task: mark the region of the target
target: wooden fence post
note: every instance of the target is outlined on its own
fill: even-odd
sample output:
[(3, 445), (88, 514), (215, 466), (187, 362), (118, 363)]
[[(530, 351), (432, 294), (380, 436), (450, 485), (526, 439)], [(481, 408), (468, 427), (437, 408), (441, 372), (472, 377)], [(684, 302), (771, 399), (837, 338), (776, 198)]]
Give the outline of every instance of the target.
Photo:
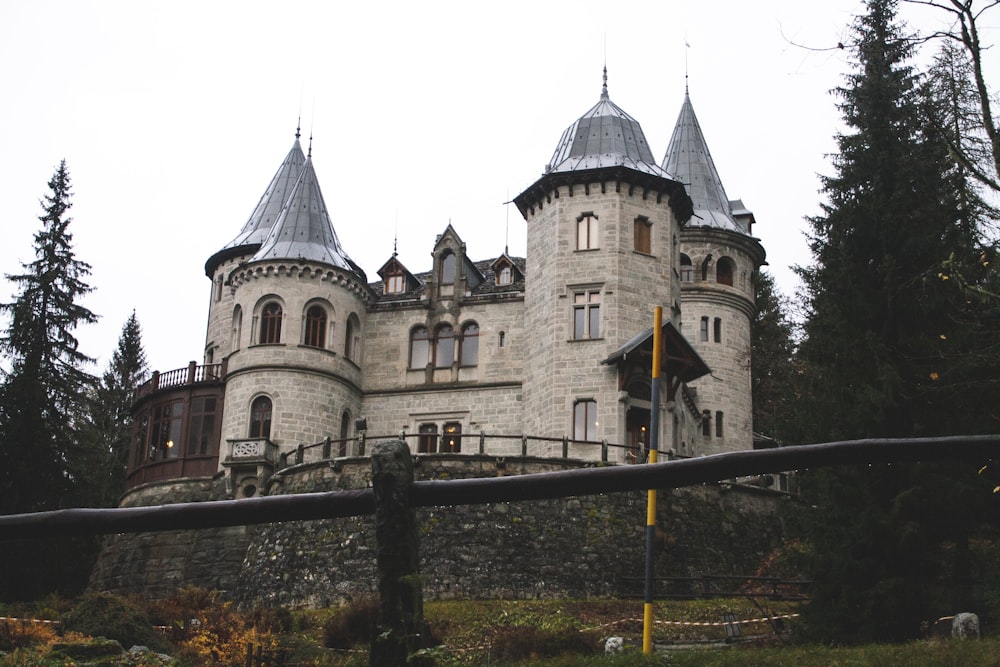
[(372, 643), (370, 661), (371, 667), (398, 667), (433, 664), (429, 659), (407, 660), (409, 656), (427, 643), (423, 612), (422, 584), (419, 571), (418, 534), (415, 511), (410, 502), (410, 492), (413, 479), (413, 458), (405, 442), (398, 440), (376, 444), (372, 453), (372, 480), (375, 509), (376, 560), (380, 608), (379, 626)]

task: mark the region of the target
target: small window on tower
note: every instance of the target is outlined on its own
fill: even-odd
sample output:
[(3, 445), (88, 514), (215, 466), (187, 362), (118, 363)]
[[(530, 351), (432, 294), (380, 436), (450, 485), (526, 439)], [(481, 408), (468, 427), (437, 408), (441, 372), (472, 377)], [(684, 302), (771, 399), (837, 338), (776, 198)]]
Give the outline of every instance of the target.
[(651, 254), (651, 234), (652, 224), (646, 216), (638, 216), (634, 222), (634, 250), (642, 253)]
[(598, 240), (598, 217), (592, 212), (587, 212), (580, 215), (577, 219), (577, 241), (576, 250), (594, 249), (599, 247)]

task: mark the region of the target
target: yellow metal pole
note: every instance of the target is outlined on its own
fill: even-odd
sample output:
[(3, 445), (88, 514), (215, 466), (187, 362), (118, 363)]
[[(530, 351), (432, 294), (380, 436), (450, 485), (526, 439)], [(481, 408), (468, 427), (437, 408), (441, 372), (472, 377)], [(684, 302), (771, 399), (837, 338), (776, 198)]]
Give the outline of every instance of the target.
[[(645, 596), (643, 620), (643, 654), (650, 654), (653, 650), (652, 640), (654, 581), (656, 511), (657, 496), (655, 489), (649, 489), (647, 494), (645, 586)], [(658, 306), (654, 310), (653, 349), (649, 441), (649, 463), (657, 463), (659, 432), (659, 394), (661, 353), (662, 307)]]

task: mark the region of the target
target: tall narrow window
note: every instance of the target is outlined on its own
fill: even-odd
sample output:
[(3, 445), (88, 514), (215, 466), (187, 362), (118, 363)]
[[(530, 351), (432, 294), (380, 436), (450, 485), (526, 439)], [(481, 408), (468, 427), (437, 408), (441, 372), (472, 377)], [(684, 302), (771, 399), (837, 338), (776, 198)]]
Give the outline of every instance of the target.
[(429, 359), (429, 339), (428, 330), (424, 327), (416, 327), (411, 331), (410, 340), (410, 356), (409, 369), (423, 369), (427, 366)]
[(347, 456), (348, 448), (348, 439), (350, 434), (351, 416), (349, 411), (345, 410), (342, 415), (340, 430), (340, 439), (338, 447), (338, 456), (342, 457)]
[(441, 445), (441, 452), (457, 452), (461, 451), (461, 433), (462, 431), (461, 424), (456, 422), (444, 423), (443, 434)]
[(708, 410), (704, 410), (702, 416), (702, 435), (705, 437), (711, 437), (711, 412)]
[(478, 362), (479, 338), (479, 326), (475, 323), (468, 323), (462, 327), (459, 352), (459, 361), (461, 366), (476, 366)]
[(454, 360), (454, 352), (455, 342), (453, 328), (449, 325), (441, 325), (436, 332), (434, 360), (435, 368), (450, 368)]
[(733, 278), (734, 272), (734, 265), (732, 260), (727, 257), (723, 257), (718, 260), (716, 267), (716, 272), (717, 282), (724, 285), (733, 286), (734, 282)]
[(600, 311), (601, 293), (596, 289), (574, 293), (573, 316), (573, 339), (591, 339), (600, 337)]
[(320, 305), (313, 305), (307, 310), (304, 344), (308, 346), (321, 348), (325, 346), (326, 339), (327, 317), (326, 312)]
[(598, 423), (597, 418), (597, 404), (595, 400), (589, 399), (577, 401), (574, 405), (574, 415), (573, 440), (584, 441), (595, 441), (598, 439), (597, 432)]
[(359, 357), (360, 339), (360, 325), (356, 315), (352, 312), (347, 318), (345, 334), (345, 357), (353, 361), (357, 361)]
[(706, 342), (709, 340), (709, 318), (706, 316), (701, 317), (700, 324), (700, 340)]
[(264, 306), (261, 313), (259, 342), (262, 344), (276, 344), (280, 342), (281, 335), (282, 311), (281, 305), (275, 302), (270, 302)]
[(500, 331), (498, 335), (498, 345), (501, 349), (502, 348), (506, 345), (505, 344), (506, 335), (504, 331)]
[(152, 416), (152, 435), (153, 441), (150, 448), (150, 457), (154, 459), (177, 458), (180, 452), (181, 445), (180, 441), (183, 415), (183, 403), (180, 400), (154, 406)]
[(651, 232), (652, 224), (646, 216), (638, 216), (634, 222), (634, 250), (642, 253), (651, 254)]
[(186, 455), (190, 456), (197, 455), (207, 455), (213, 451), (212, 443), (215, 433), (216, 397), (193, 397), (191, 402)]
[(266, 396), (259, 396), (251, 403), (251, 416), (249, 437), (254, 438), (270, 438), (272, 414), (272, 404), (271, 399)]
[(234, 308), (232, 320), (231, 334), (232, 340), (231, 339), (232, 350), (234, 351), (239, 349), (241, 344), (242, 318), (242, 308), (238, 305)]
[(135, 417), (134, 424), (133, 440), (134, 446), (132, 468), (143, 464), (146, 452), (147, 440), (149, 425), (149, 411), (143, 410)]
[(437, 445), (438, 433), (436, 424), (420, 424), (418, 432), (418, 453), (435, 453), (437, 450)]
[(577, 243), (576, 247), (578, 250), (598, 248), (598, 218), (593, 212), (587, 212), (577, 218)]
[(721, 318), (714, 318), (713, 326), (714, 342), (718, 343), (722, 343), (722, 322)]
[(693, 266), (690, 257), (685, 254), (681, 254), (680, 259), (680, 277), (682, 282), (693, 282)]
[(724, 420), (722, 411), (716, 411), (715, 416), (715, 433), (716, 437), (723, 437), (723, 420)]
[(442, 257), (441, 261), (440, 278), (440, 284), (451, 284), (455, 282), (456, 272), (456, 257), (454, 253), (450, 251), (446, 251)]
[(215, 284), (215, 301), (221, 301), (223, 293), (223, 288), (224, 284), (223, 280), (223, 276), (219, 275), (216, 279)]

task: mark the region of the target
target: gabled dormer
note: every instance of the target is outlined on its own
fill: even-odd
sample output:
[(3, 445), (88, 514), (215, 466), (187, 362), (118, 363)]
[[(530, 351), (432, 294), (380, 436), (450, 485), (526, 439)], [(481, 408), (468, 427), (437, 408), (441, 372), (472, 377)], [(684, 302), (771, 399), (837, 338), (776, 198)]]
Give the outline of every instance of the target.
[(377, 272), (382, 280), (383, 285), (382, 294), (391, 296), (404, 294), (420, 288), (422, 284), (398, 259), (394, 254)]
[(467, 256), (465, 244), (449, 222), (444, 232), (438, 236), (432, 254), (434, 258), (431, 283), (432, 288), (432, 298), (441, 299), (454, 299), (468, 294), (485, 280), (484, 275)]
[(517, 282), (523, 280), (524, 274), (513, 259), (505, 252), (488, 266), (493, 273), (495, 286), (498, 287), (506, 287), (512, 285)]

